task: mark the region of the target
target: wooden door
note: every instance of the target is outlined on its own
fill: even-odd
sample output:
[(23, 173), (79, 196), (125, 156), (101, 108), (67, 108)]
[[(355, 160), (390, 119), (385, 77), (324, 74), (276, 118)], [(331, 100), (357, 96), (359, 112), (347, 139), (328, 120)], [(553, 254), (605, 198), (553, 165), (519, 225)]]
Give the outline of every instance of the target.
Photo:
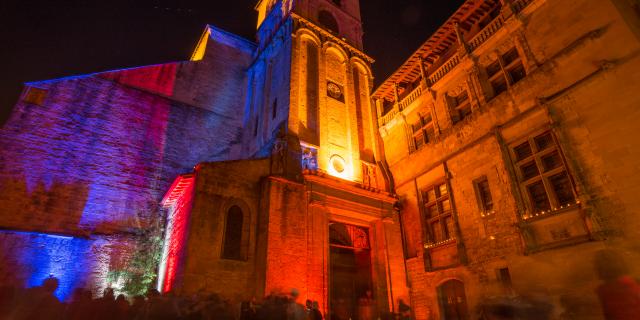
[(441, 319), (446, 320), (464, 320), (469, 319), (469, 314), (468, 314), (466, 298), (464, 289), (464, 285), (461, 281), (455, 280), (449, 280), (438, 287), (438, 294), (440, 309)]

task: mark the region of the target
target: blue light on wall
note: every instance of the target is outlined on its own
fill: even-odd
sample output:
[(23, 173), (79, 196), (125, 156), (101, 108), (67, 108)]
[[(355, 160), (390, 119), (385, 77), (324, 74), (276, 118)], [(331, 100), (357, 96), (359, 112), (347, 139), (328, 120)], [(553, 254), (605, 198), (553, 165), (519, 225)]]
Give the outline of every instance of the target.
[(18, 251), (16, 257), (18, 259), (16, 272), (22, 273), (25, 280), (25, 287), (29, 288), (41, 285), (44, 280), (51, 276), (56, 277), (60, 283), (54, 295), (63, 302), (70, 297), (75, 288), (84, 287), (87, 283), (88, 278), (92, 269), (91, 260), (87, 258), (91, 253), (91, 240), (39, 233), (6, 231), (2, 233), (10, 233), (11, 237), (20, 238), (21, 247), (13, 249)]

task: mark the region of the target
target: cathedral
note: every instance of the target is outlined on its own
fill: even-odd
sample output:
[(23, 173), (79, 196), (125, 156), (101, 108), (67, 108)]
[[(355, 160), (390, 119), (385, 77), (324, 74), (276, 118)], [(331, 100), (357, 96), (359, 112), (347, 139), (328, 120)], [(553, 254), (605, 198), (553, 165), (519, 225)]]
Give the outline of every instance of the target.
[(639, 96), (640, 70), (640, 6), (636, 0), (467, 0), (387, 79), (374, 88), (373, 59), (364, 52), (359, 0), (259, 0), (256, 39), (252, 42), (208, 24), (189, 60), (29, 83), (0, 134), (0, 281), (18, 286), (35, 286), (51, 275), (61, 280), (56, 296), (65, 301), (76, 288), (90, 288), (97, 294), (107, 287), (132, 295), (151, 287), (178, 295), (217, 293), (236, 301), (298, 291), (302, 300), (314, 300), (330, 319), (337, 308), (358, 320), (358, 300), (370, 294), (377, 318), (397, 313), (405, 303), (414, 319), (473, 319), (479, 307), (497, 297), (525, 297), (549, 306), (550, 317), (573, 319), (603, 319), (597, 290), (608, 267), (626, 263), (628, 275), (640, 276), (640, 201), (636, 194), (640, 183)]

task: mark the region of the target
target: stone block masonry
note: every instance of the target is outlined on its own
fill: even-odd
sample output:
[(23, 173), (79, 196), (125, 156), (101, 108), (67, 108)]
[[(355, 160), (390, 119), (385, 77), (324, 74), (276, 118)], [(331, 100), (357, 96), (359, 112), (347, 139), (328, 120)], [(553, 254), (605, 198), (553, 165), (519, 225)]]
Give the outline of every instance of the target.
[[(45, 273), (62, 278), (65, 292), (79, 286), (98, 288), (105, 287), (109, 273), (124, 268), (111, 262), (136, 254), (137, 244), (129, 238), (155, 230), (163, 218), (158, 204), (176, 176), (191, 171), (198, 162), (224, 160), (241, 155), (232, 151), (240, 138), (242, 106), (246, 81), (244, 71), (251, 59), (252, 43), (208, 26), (202, 44), (205, 51), (201, 60), (180, 62), (30, 83), (26, 85), (21, 101), (17, 104), (11, 117), (0, 131), (0, 232), (4, 232), (9, 242), (0, 245), (0, 255), (6, 257), (0, 264), (0, 270), (21, 270), (24, 274), (5, 272), (6, 281), (21, 286), (37, 285)], [(102, 250), (104, 246), (121, 246), (122, 254)], [(68, 264), (64, 259), (78, 260), (77, 266)], [(38, 99), (31, 99), (35, 91), (40, 94)], [(94, 241), (97, 234), (106, 236)], [(63, 280), (73, 275), (74, 280)]]

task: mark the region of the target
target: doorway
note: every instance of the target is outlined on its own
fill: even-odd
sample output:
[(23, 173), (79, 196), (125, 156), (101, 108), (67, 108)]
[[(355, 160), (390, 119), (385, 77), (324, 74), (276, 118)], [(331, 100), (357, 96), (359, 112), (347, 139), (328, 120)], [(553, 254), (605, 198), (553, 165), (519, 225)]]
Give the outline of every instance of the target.
[(470, 318), (468, 313), (464, 285), (461, 281), (453, 279), (447, 281), (440, 285), (437, 289), (439, 303), (441, 316), (440, 318), (444, 320), (465, 320)]
[(373, 299), (371, 257), (369, 235), (368, 229), (361, 227), (334, 222), (329, 225), (330, 267), (330, 320), (362, 320), (375, 319), (376, 304)]

